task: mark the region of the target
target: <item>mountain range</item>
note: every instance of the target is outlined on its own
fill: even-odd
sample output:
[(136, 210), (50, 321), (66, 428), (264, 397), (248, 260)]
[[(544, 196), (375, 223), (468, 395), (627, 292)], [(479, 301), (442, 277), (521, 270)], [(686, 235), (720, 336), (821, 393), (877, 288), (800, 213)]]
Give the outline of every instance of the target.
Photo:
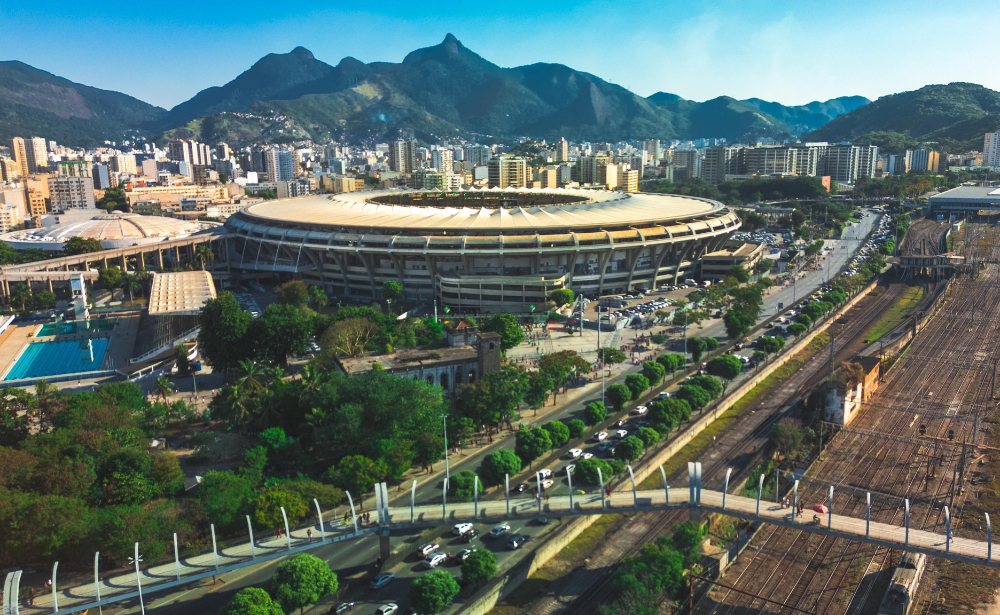
[(225, 141), (237, 146), (257, 142), (288, 142), (302, 139), (371, 142), (409, 135), (427, 141), (456, 136), (481, 136), (499, 140), (521, 136), (612, 141), (625, 139), (722, 137), (732, 140), (790, 136), (818, 128), (834, 118), (869, 102), (865, 98), (853, 96), (790, 107), (757, 99), (742, 101), (725, 96), (699, 103), (661, 92), (645, 98), (597, 77), (560, 64), (541, 63), (503, 69), (470, 50), (449, 33), (440, 44), (410, 52), (401, 63), (365, 63), (348, 56), (332, 67), (300, 46), (285, 54), (269, 54), (224, 86), (208, 88), (168, 111), (125, 95), (78, 84), (18, 62), (0, 62), (0, 137), (40, 135), (71, 145), (91, 145), (133, 134), (196, 138), (208, 142)]

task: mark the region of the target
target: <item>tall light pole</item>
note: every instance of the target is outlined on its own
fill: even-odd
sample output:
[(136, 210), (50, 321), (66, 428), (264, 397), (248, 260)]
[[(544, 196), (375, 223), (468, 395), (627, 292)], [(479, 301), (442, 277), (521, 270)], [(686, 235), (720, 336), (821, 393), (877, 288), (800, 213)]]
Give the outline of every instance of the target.
[(597, 327), (598, 337), (597, 335), (598, 358), (601, 364), (601, 380), (602, 388), (601, 386), (602, 397), (601, 401), (603, 406), (605, 403), (605, 379), (606, 361), (601, 344), (601, 340), (602, 316), (600, 310), (597, 313)]
[(448, 454), (447, 427), (446, 422), (447, 414), (443, 414), (442, 420), (443, 422), (444, 444), (445, 452), (446, 476), (446, 479), (450, 479), (450, 470)]
[(139, 565), (142, 560), (142, 558), (139, 553), (139, 544), (137, 541), (134, 546), (134, 557), (127, 558), (135, 565), (136, 577), (136, 581), (141, 611), (141, 615), (145, 615), (144, 604), (143, 600)]

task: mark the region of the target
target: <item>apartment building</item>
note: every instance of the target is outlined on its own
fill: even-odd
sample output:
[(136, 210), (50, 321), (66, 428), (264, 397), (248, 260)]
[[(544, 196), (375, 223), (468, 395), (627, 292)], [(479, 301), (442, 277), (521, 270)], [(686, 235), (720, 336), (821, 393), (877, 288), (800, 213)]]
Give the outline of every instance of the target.
[(490, 159), (488, 163), (488, 183), (489, 187), (512, 188), (519, 188), (526, 187), (528, 182), (528, 167), (526, 159), (514, 156), (506, 155)]
[(431, 152), (431, 167), (440, 173), (448, 174), (453, 172), (453, 154), (451, 150), (443, 149), (438, 149)]
[(418, 170), (417, 153), (416, 141), (402, 140), (389, 142), (388, 157), (390, 170), (402, 173), (411, 173)]
[(87, 175), (83, 176), (62, 175), (49, 177), (47, 181), (50, 201), (53, 211), (63, 211), (71, 209), (96, 209), (93, 179), (89, 176), (90, 165), (84, 163), (82, 168), (86, 169)]

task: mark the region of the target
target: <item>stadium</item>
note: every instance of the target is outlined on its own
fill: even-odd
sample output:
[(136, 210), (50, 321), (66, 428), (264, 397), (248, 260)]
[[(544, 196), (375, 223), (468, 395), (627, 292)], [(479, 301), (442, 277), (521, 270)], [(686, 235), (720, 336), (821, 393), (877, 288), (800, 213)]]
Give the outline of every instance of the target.
[(323, 287), (330, 296), (360, 300), (381, 300), (383, 282), (394, 279), (403, 285), (406, 300), (417, 302), (438, 300), (439, 304), (464, 313), (525, 312), (536, 306), (541, 310), (552, 290), (567, 287), (589, 296), (640, 291), (690, 278), (701, 255), (719, 249), (741, 222), (735, 212), (718, 202), (690, 197), (577, 189), (487, 189), (458, 192), (406, 191), (360, 192), (269, 201), (246, 208), (227, 220), (231, 267), (277, 280), (295, 277)]

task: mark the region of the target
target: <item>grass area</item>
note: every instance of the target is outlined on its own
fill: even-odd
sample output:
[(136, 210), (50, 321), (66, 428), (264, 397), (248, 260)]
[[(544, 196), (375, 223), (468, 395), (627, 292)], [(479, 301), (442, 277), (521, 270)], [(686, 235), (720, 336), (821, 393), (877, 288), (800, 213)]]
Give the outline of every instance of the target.
[(873, 343), (885, 335), (909, 317), (912, 311), (920, 302), (925, 294), (922, 286), (915, 286), (907, 289), (900, 298), (868, 331), (864, 339), (865, 343)]
[[(683, 469), (688, 461), (692, 461), (719, 435), (729, 428), (754, 408), (775, 388), (785, 381), (814, 355), (830, 343), (828, 333), (824, 332), (818, 335), (802, 350), (791, 359), (777, 369), (742, 397), (668, 461), (662, 465), (668, 477)], [(641, 489), (653, 489), (662, 486), (662, 479), (659, 473), (653, 473), (641, 485)]]
[(522, 612), (526, 606), (536, 599), (548, 585), (560, 579), (582, 564), (599, 545), (605, 542), (606, 537), (620, 526), (627, 518), (622, 514), (611, 514), (598, 517), (592, 525), (586, 529), (575, 539), (526, 581), (514, 592), (492, 609), (491, 613), (502, 615), (515, 615)]

